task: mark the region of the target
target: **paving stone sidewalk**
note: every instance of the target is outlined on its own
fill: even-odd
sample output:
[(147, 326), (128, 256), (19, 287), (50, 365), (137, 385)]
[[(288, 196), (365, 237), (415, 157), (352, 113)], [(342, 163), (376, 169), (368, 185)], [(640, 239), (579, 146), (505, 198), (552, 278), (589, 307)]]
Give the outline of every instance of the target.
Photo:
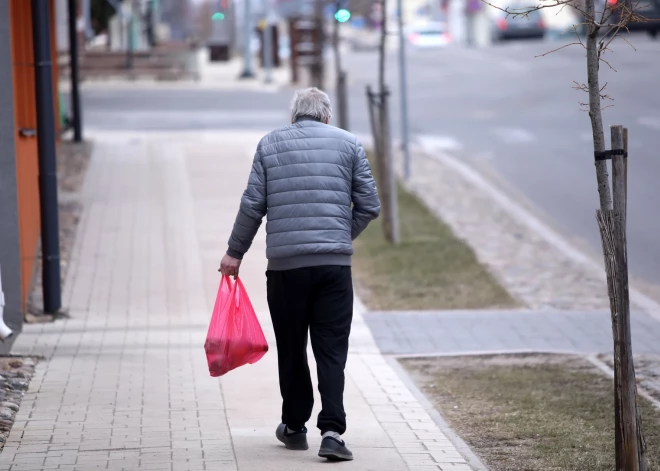
[[(274, 430), (280, 415), (275, 346), (265, 298), (265, 238), (262, 230), (243, 264), (241, 273), (272, 349), (259, 363), (237, 369), (220, 380), (209, 377), (203, 345), (219, 279), (218, 268), (260, 133), (94, 133), (94, 152), (82, 196), (84, 208), (65, 283), (64, 302), (71, 318), (53, 324), (28, 325), (15, 344), (14, 354), (43, 355), (0, 459), (0, 470), (165, 470), (172, 471), (223, 470), (286, 471), (327, 469), (326, 463), (315, 455), (321, 439), (310, 423), (310, 452), (288, 452), (274, 440)], [(431, 471), (485, 469), (476, 461), (463, 457), (378, 350), (357, 303), (347, 371), (346, 396), (349, 432), (345, 435), (356, 456), (355, 461), (341, 465), (342, 470)]]
[[(404, 355), (435, 354), (459, 354), (521, 352), (552, 352), (590, 354), (608, 353), (613, 350), (610, 313), (606, 311), (585, 311), (579, 312), (547, 310), (543, 311), (455, 311), (433, 312), (374, 312), (366, 314), (365, 318), (383, 354)], [(632, 312), (631, 320), (634, 354), (660, 354), (660, 322), (643, 312)]]

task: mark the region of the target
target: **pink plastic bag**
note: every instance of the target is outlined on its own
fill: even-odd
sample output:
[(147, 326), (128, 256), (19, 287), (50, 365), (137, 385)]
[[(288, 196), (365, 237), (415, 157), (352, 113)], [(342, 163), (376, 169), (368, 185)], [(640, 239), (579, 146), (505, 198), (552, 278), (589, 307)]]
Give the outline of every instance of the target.
[(213, 377), (221, 376), (238, 367), (247, 364), (253, 364), (262, 358), (268, 350), (267, 342), (248, 296), (242, 283), (238, 277), (234, 283), (228, 276), (223, 276), (218, 292), (204, 348), (206, 353), (210, 374)]

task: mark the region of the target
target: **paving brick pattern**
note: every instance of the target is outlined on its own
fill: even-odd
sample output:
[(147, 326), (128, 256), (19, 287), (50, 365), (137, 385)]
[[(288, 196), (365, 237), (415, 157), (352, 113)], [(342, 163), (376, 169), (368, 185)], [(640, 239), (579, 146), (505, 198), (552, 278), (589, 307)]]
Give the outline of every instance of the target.
[[(367, 313), (365, 318), (381, 351), (386, 354), (402, 355), (417, 354), (460, 354), (486, 352), (542, 351), (591, 354), (607, 353), (613, 350), (610, 314), (604, 311), (592, 311), (578, 312), (549, 310), (545, 311), (468, 311)], [(660, 322), (643, 312), (632, 312), (633, 347), (635, 354), (660, 354)]]
[[(240, 271), (272, 349), (259, 363), (237, 369), (220, 380), (209, 377), (203, 344), (219, 278), (217, 270), (247, 176), (259, 133), (180, 133), (166, 134), (96, 133), (95, 148), (83, 195), (85, 207), (65, 284), (64, 302), (71, 318), (51, 325), (28, 325), (15, 344), (15, 353), (43, 356), (0, 460), (0, 470), (165, 470), (170, 471), (223, 470), (288, 471), (324, 469), (327, 465), (315, 455), (321, 439), (310, 422), (310, 452), (286, 452), (273, 438), (280, 408), (274, 339), (265, 301), (265, 236), (260, 232)], [(357, 304), (346, 381), (347, 439), (357, 458), (341, 468), (346, 470), (433, 471), (472, 469), (380, 354)]]

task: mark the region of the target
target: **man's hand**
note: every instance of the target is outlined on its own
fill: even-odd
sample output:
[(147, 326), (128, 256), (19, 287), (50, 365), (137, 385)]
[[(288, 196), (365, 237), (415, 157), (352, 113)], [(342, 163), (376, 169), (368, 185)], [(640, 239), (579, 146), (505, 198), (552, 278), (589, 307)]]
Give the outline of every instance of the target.
[(222, 275), (227, 276), (233, 276), (235, 280), (239, 274), (239, 269), (241, 264), (241, 260), (232, 257), (226, 254), (222, 259), (220, 268), (218, 271), (222, 273)]

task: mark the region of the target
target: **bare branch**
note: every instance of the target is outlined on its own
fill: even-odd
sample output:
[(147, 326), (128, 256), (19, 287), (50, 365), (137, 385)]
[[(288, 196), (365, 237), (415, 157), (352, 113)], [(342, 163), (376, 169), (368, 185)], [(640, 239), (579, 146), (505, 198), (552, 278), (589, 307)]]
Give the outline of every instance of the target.
[(621, 35), (617, 36), (622, 39), (627, 43), (628, 43), (633, 50), (637, 51), (637, 50), (631, 42), (627, 40), (624, 36)]
[(609, 66), (609, 68), (615, 72), (618, 72), (608, 61), (601, 57), (598, 59), (603, 62)]
[(539, 55), (536, 55), (535, 58), (542, 57), (574, 45), (583, 45), (581, 41), (577, 41), (567, 44), (566, 44), (555, 49), (544, 53)]
[(552, 0), (552, 2), (548, 4), (539, 4), (535, 6), (526, 7), (522, 8), (513, 8), (509, 7), (503, 8), (499, 6), (493, 4), (487, 0), (480, 0), (484, 3), (502, 12), (506, 13), (507, 17), (510, 16), (514, 18), (519, 17), (527, 17), (530, 13), (544, 9), (557, 7), (559, 6), (570, 5), (576, 1), (574, 0)]
[(588, 93), (589, 90), (587, 85), (583, 83), (578, 83), (577, 81), (573, 81), (574, 85), (575, 83), (574, 89), (579, 91), (583, 91)]

